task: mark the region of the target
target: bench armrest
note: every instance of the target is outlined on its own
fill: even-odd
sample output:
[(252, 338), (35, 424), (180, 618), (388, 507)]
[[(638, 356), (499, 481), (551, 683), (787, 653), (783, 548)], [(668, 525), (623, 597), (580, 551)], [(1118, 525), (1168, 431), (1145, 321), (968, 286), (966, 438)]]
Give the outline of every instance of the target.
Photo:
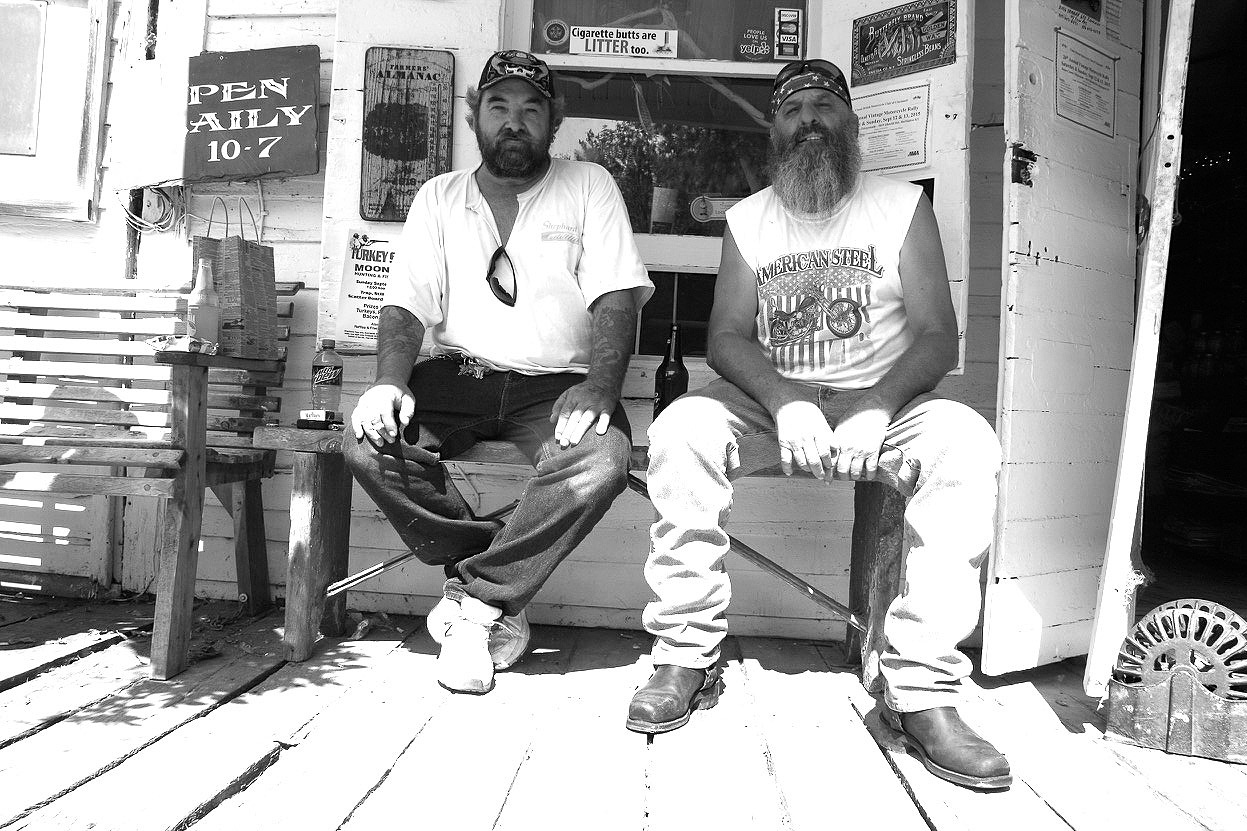
[(162, 364), (173, 365), (198, 366), (210, 368), (232, 369), (267, 372), (280, 371), (283, 361), (276, 359), (263, 359), (174, 351), (162, 351), (155, 354), (155, 361)]

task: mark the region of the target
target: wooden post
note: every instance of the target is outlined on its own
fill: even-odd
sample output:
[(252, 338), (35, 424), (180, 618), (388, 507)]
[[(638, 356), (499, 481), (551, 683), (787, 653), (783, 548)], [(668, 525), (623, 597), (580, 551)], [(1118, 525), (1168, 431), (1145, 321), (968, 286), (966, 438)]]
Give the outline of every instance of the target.
[(271, 603), (262, 497), (262, 484), (260, 480), (253, 479), (226, 486), (231, 490), (232, 511), (235, 533), (235, 561), (239, 597), (248, 615), (257, 615), (269, 607)]
[(290, 513), (290, 546), (286, 586), (285, 643), (287, 660), (304, 661), (311, 655), (318, 629), (331, 636), (341, 635), (346, 629), (345, 592), (325, 601), (324, 593), (329, 584), (345, 577), (347, 572), (348, 547), (352, 481), (341, 453), (336, 449), (332, 452), (295, 452)]
[(879, 669), (879, 656), (886, 646), (883, 625), (887, 611), (893, 599), (900, 593), (904, 576), (904, 559), (903, 548), (905, 499), (900, 493), (880, 482), (858, 482), (855, 486), (849, 600), (849, 605), (867, 627), (864, 635), (851, 628), (847, 630), (846, 653), (848, 658), (860, 658), (862, 684), (871, 692), (881, 691), (883, 684)]
[(166, 507), (157, 584), (151, 659), (153, 679), (164, 680), (176, 676), (186, 667), (193, 618), (192, 613), (205, 487), (207, 366), (175, 363), (171, 370), (170, 388), (171, 400), (171, 444), (185, 449), (185, 458), (175, 480), (172, 495)]

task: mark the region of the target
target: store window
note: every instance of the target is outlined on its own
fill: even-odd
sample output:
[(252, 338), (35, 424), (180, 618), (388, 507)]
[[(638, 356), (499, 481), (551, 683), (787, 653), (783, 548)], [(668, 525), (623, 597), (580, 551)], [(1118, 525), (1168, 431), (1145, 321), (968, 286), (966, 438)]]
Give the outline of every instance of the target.
[(550, 151), (556, 156), (595, 162), (609, 170), (623, 193), (634, 233), (688, 235), (721, 237), (725, 227), (723, 212), (736, 201), (765, 187), (768, 137), (765, 115), (769, 81), (743, 78), (563, 70), (559, 76), (566, 103), (565, 119)]
[(631, 225), (657, 291), (642, 311), (636, 350), (640, 356), (660, 356), (673, 321), (681, 324), (684, 355), (694, 358), (705, 355), (706, 334), (727, 211), (734, 203), (767, 186), (768, 104), (772, 78), (783, 63), (806, 55), (810, 31), (818, 31), (804, 0), (508, 0), (512, 42), (541, 56), (556, 70), (566, 102), (565, 119), (550, 151), (557, 157), (598, 162), (611, 173), (623, 194)]
[(0, 0), (0, 107), (0, 214), (79, 220), (93, 220), (99, 192), (99, 164), (107, 72), (109, 33), (113, 4), (108, 0)]
[(0, 0), (0, 24), (7, 33), (8, 46), (0, 53), (0, 155), (35, 155), (37, 138), (37, 119), (42, 75), (46, 20), (46, 4), (41, 2), (13, 2), (9, 0)]
[[(706, 237), (722, 238), (726, 225), (725, 212), (733, 203), (769, 185), (766, 169), (768, 137), (765, 113), (770, 81), (740, 77), (562, 70), (559, 74), (562, 94), (566, 97), (565, 119), (550, 151), (557, 157), (597, 162), (610, 172), (623, 194), (634, 234)], [(697, 270), (650, 269), (657, 293), (642, 311), (637, 348), (638, 354), (661, 355), (672, 322), (681, 322), (685, 355), (704, 356), (706, 328), (714, 287), (714, 275)]]

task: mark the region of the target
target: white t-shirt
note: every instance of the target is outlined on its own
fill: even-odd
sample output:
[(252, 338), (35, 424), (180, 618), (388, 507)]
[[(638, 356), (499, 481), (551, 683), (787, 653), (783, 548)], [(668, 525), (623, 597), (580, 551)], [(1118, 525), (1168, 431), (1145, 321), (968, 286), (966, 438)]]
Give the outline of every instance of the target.
[(471, 170), (454, 171), (429, 180), (416, 195), (404, 227), (383, 304), (406, 308), (425, 326), (431, 355), (465, 353), (495, 369), (537, 374), (563, 372), (588, 373), (591, 345), (591, 304), (599, 297), (614, 290), (641, 288), (644, 302), (654, 290), (635, 244), (623, 198), (607, 170), (593, 163), (553, 159), (546, 177), (518, 197), (518, 213), (505, 249), (515, 270), (516, 304), (510, 308), (494, 296), (486, 280), (490, 258), (501, 243), (495, 221)]
[(913, 341), (913, 334), (907, 327), (898, 259), (922, 190), (918, 186), (863, 172), (855, 189), (829, 219), (807, 218), (787, 211), (769, 187), (737, 203), (727, 211), (727, 220), (744, 260), (756, 276), (758, 295), (757, 328), (760, 343), (779, 373), (790, 379), (841, 389), (863, 389), (875, 385)]

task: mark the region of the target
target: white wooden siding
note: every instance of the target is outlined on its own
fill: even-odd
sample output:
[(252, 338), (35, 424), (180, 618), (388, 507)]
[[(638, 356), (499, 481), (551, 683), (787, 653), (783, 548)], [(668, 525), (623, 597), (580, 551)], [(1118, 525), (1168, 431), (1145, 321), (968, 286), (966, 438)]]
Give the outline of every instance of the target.
[(984, 672), (999, 674), (1086, 651), (1107, 530), (1133, 335), (1134, 220), (1140, 77), (1142, 0), (1121, 3), (1119, 36), (1108, 37), (1080, 30), (1073, 33), (1116, 58), (1116, 136), (1109, 138), (1055, 116), (1055, 32), (1071, 29), (1057, 0), (1009, 0), (1008, 9), (1006, 136), (1037, 155), (1030, 186), (1008, 185), (1008, 268), (1004, 282), (999, 431), (1005, 448), (997, 528), (986, 600)]
[[(104, 586), (111, 582), (114, 564), (110, 555), (110, 504), (109, 497), (5, 491), (0, 498), (0, 568), (90, 578)], [(104, 279), (121, 279), (125, 272), (126, 237), (124, 219), (113, 196), (111, 171), (105, 161), (102, 165), (102, 193), (96, 222), (73, 222), (0, 215), (0, 261), (17, 275), (27, 274), (32, 285), (54, 281), (63, 285), (88, 284)], [(112, 26), (103, 139), (106, 145), (118, 118), (114, 102), (114, 81), (142, 33), (140, 24), (137, 36), (130, 17), (130, 3), (112, 3)], [(50, 470), (49, 466), (23, 465), (18, 470)]]
[[(262, 242), (273, 247), (276, 276), (279, 281), (302, 281), (306, 286), (294, 299), (294, 317), (281, 323), (290, 326), (287, 380), (279, 395), (282, 400), (281, 418), (292, 423), (299, 409), (308, 405), (311, 361), (314, 353), (320, 273), (320, 233), (325, 177), (330, 88), (334, 56), (335, 0), (245, 0), (208, 0), (203, 49), (210, 51), (240, 51), (312, 44), (320, 47), (321, 69), (319, 120), (320, 174), (245, 182), (202, 184), (187, 187), (188, 236), (203, 234), (215, 197), (224, 198), (234, 233), (238, 233), (239, 198), (245, 199), (260, 226)], [(205, 503), (197, 595), (228, 599), (235, 596), (232, 519), (210, 491)], [(122, 581), (125, 588), (138, 590), (154, 583), (161, 504), (153, 500), (132, 499), (127, 509)], [(290, 460), (285, 458), (283, 474), (264, 481), (265, 520), (270, 554), (270, 577), (277, 585), (285, 582)], [(192, 266), (189, 247), (180, 239), (171, 251), (155, 239), (159, 252), (140, 260), (140, 270), (170, 269), (189, 277)], [(249, 214), (242, 210), (245, 237), (254, 238)], [(222, 235), (221, 212), (218, 207), (213, 235)], [(262, 187), (263, 215), (259, 207)]]
[[(202, 48), (226, 51), (317, 43), (322, 56), (322, 174), (263, 183), (264, 215), (259, 214), (259, 188), (254, 182), (189, 187), (190, 213), (206, 218), (214, 195), (225, 198), (237, 223), (237, 197), (244, 196), (263, 224), (263, 241), (274, 247), (278, 278), (307, 284), (296, 300), (282, 418), (288, 421), (308, 400), (308, 371), (318, 332), (333, 333), (342, 252), (349, 229), (396, 234), (398, 224), (362, 222), (358, 217), (358, 169), (363, 51), (374, 44), (453, 49), (457, 58), (454, 167), (470, 167), (477, 162), (475, 146), (463, 120), (463, 93), (486, 56), (500, 44), (499, 3), (414, 1), (400, 7), (378, 0), (335, 2), (315, 0), (258, 3), (247, 0), (208, 0)], [(731, 530), (838, 598), (846, 595), (852, 507), (852, 487), (803, 481), (746, 480), (739, 485)], [(653, 509), (630, 492), (622, 496), (595, 531), (537, 597), (532, 616), (538, 621), (636, 627), (649, 593), (641, 574)], [(971, 230), (945, 233), (946, 244), (963, 259), (950, 262), (950, 273), (971, 275), (969, 285), (958, 279), (956, 291), (967, 327), (965, 375), (949, 378), (942, 389), (988, 416), (994, 414), (1000, 285), (998, 208), (990, 205), (964, 219), (949, 219), (937, 196), (937, 214), (945, 227)], [(734, 557), (727, 564), (734, 577), (733, 631), (824, 638), (841, 636), (844, 626), (826, 620), (816, 606)], [(439, 593), (440, 571), (415, 564), (373, 581), (351, 596), (357, 608), (422, 613), (430, 607)], [(213, 495), (207, 496), (198, 593), (226, 599), (234, 595), (232, 523)], [(127, 517), (122, 579), (126, 589), (148, 588), (154, 576), (158, 517), (153, 500), (135, 500)], [(280, 453), (277, 475), (264, 483), (270, 573), (279, 597), (285, 577), (291, 459)], [(368, 499), (357, 490), (352, 510), (352, 569), (390, 557), (401, 547), (396, 534)], [(190, 271), (185, 239), (146, 235), (140, 253), (140, 276), (167, 280)], [(653, 359), (635, 360), (625, 393), (637, 440), (643, 442), (649, 416)], [(966, 192), (976, 200), (999, 180), (999, 159), (991, 160), (992, 142), (976, 143), (972, 137), (975, 172)], [(502, 500), (523, 486), (523, 472), (473, 472), (469, 478), (484, 499)], [(372, 378), (372, 358), (348, 358), (344, 407), (348, 408)], [(966, 101), (948, 100), (939, 109), (966, 119)], [(960, 27), (959, 62), (970, 56), (968, 26)], [(940, 183), (955, 211), (971, 200)], [(119, 268), (124, 254), (124, 231), (117, 227), (114, 258)], [(188, 233), (202, 233), (203, 223), (192, 216)], [(935, 148), (964, 146), (943, 139)], [(75, 526), (69, 538), (81, 540), (83, 531)], [(986, 85), (1001, 83), (985, 72)]]

